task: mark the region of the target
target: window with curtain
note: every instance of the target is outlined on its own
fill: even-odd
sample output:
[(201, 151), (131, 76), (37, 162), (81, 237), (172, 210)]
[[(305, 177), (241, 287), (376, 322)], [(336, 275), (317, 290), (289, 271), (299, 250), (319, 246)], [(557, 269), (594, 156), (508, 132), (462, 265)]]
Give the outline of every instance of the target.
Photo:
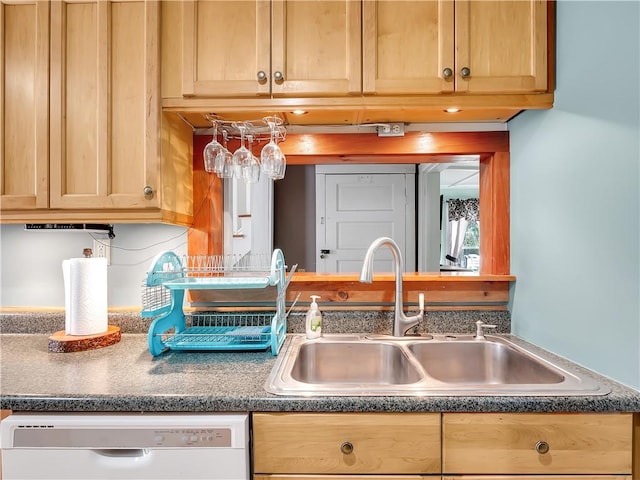
[(467, 199), (447, 199), (446, 204), (446, 216), (444, 254), (443, 265), (452, 266), (475, 271), (479, 270), (480, 261), (479, 250), (479, 198), (469, 198)]

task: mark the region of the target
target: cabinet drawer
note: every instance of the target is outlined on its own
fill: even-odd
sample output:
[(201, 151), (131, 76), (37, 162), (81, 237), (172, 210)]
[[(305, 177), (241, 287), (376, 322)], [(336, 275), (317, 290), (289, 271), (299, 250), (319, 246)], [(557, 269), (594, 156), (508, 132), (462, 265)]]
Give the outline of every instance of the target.
[[(440, 476), (435, 477), (424, 477), (420, 475), (337, 475), (333, 474), (325, 475), (308, 475), (302, 474), (298, 475), (284, 474), (255, 474), (252, 480), (428, 480), (431, 478), (434, 480), (440, 480)], [(618, 478), (612, 479), (608, 478), (599, 478), (594, 480), (622, 480)], [(578, 480), (593, 480), (588, 478), (581, 478)], [(544, 479), (533, 479), (536, 480), (546, 480)]]
[(442, 480), (632, 480), (632, 476), (622, 475), (585, 475), (566, 475), (538, 476), (522, 476), (521, 475), (515, 476), (492, 475), (488, 476), (464, 475), (458, 476), (446, 476), (442, 477)]
[(301, 414), (279, 413), (261, 413), (253, 415), (254, 469), (256, 473), (320, 473), (368, 474), (439, 473), (441, 464), (440, 414), (343, 414), (305, 413)]
[(632, 414), (443, 414), (443, 468), (445, 473), (496, 474), (630, 474), (632, 466)]

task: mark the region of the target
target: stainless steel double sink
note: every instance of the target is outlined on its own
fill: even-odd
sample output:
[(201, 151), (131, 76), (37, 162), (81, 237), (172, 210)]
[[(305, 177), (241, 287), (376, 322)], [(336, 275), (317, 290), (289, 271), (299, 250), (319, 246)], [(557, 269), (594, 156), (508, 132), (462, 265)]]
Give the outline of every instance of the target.
[(515, 395), (530, 396), (601, 395), (610, 392), (605, 386), (575, 371), (571, 371), (502, 337), (489, 335), (480, 341), (469, 335), (452, 336), (404, 337), (360, 335), (327, 335), (319, 339), (308, 340), (302, 335), (293, 335), (280, 353), (264, 388), (269, 392), (281, 395), (306, 396), (379, 396), (388, 395), (411, 396), (446, 395)]

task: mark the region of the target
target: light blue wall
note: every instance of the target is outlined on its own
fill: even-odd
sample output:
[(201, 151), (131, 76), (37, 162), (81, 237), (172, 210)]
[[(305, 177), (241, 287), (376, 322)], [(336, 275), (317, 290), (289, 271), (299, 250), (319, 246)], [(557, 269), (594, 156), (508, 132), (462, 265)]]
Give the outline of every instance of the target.
[(576, 1), (560, 0), (557, 4), (557, 83), (554, 108), (548, 111), (526, 112), (509, 122), (511, 147), (511, 271), (518, 277), (512, 292), (512, 327), (515, 334), (640, 390), (640, 17), (640, 1)]
[[(1, 225), (0, 230), (0, 268), (1, 274), (0, 305), (4, 307), (64, 307), (64, 290), (61, 261), (68, 258), (81, 257), (83, 248), (92, 248), (93, 240), (89, 233), (38, 231), (24, 231), (24, 225)], [(114, 229), (116, 237), (111, 240), (111, 265), (107, 268), (108, 302), (110, 307), (140, 307), (141, 283), (155, 255), (161, 251), (172, 250), (181, 255), (186, 253), (186, 228), (159, 224), (115, 224)]]

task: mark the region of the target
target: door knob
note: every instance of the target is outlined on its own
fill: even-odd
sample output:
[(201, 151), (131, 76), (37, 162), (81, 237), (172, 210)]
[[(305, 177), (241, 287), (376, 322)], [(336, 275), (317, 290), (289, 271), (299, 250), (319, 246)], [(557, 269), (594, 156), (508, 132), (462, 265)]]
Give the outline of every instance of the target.
[(330, 250), (326, 249), (321, 249), (320, 252), (321, 255), (320, 256), (321, 259), (324, 259), (326, 256), (327, 255), (331, 253)]
[(284, 80), (284, 76), (282, 72), (278, 71), (277, 70), (274, 74), (274, 80), (278, 83), (282, 82)]
[(460, 75), (464, 78), (466, 78), (470, 77), (470, 68), (468, 67), (463, 67), (460, 71)]
[(443, 78), (447, 79), (451, 77), (453, 74), (453, 70), (450, 68), (445, 68), (442, 73), (443, 77)]

